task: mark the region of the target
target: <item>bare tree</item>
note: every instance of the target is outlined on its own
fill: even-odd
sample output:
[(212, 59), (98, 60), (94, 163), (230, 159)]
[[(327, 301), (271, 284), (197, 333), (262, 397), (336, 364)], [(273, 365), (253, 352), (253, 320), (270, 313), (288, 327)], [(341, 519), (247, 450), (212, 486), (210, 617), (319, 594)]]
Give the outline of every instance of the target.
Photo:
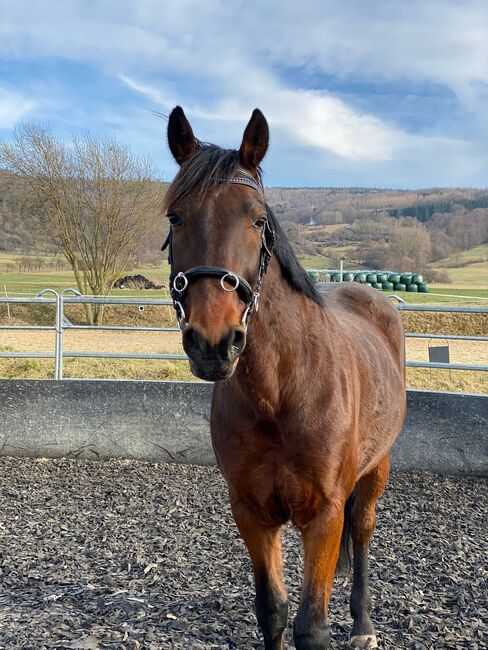
[[(78, 289), (84, 294), (105, 295), (110, 293), (114, 283), (127, 267), (137, 248), (148, 224), (153, 221), (161, 203), (161, 185), (155, 182), (155, 173), (149, 161), (133, 154), (128, 147), (111, 137), (95, 138), (88, 133), (73, 137), (69, 143), (57, 140), (48, 129), (33, 123), (23, 123), (15, 130), (11, 142), (0, 142), (0, 165), (10, 173), (10, 182), (32, 200), (31, 206), (39, 212), (53, 239), (60, 248), (72, 268)], [(86, 306), (89, 323), (101, 323), (103, 305)]]

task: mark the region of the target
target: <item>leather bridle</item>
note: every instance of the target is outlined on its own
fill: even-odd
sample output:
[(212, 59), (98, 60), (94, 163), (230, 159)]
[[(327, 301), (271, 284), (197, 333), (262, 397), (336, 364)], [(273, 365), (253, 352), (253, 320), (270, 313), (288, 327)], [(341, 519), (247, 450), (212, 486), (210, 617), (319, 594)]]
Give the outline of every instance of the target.
[[(271, 258), (277, 235), (266, 217), (265, 224), (261, 231), (261, 245), (258, 277), (254, 289), (244, 277), (226, 268), (213, 266), (197, 266), (176, 274), (170, 273), (170, 291), (180, 330), (184, 331), (187, 325), (186, 315), (183, 306), (187, 290), (190, 284), (201, 277), (210, 277), (219, 278), (221, 287), (226, 292), (236, 291), (246, 306), (241, 319), (241, 323), (246, 331), (251, 314), (258, 309), (262, 282)], [(263, 189), (249, 173), (239, 167), (236, 171), (237, 175), (220, 182), (245, 185), (254, 189), (263, 196)], [(170, 230), (161, 250), (168, 248), (168, 262), (172, 268), (173, 262), (172, 237), (172, 230), (170, 226)]]

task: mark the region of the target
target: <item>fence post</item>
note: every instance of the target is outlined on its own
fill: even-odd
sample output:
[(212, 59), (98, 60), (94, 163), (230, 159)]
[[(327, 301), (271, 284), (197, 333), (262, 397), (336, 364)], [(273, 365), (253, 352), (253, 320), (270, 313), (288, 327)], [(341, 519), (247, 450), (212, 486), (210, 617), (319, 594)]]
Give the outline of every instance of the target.
[(57, 338), (58, 351), (57, 358), (57, 379), (62, 381), (63, 377), (64, 345), (64, 295), (70, 292), (73, 293), (77, 296), (81, 297), (82, 295), (78, 290), (71, 288), (67, 288), (60, 292), (59, 297), (59, 307), (57, 310), (59, 317), (59, 321), (57, 325), (57, 331), (59, 327), (59, 334)]
[(56, 380), (60, 379), (59, 372), (59, 363), (61, 327), (60, 306), (61, 301), (59, 293), (55, 290), (50, 288), (46, 288), (36, 294), (36, 297), (43, 297), (47, 293), (51, 293), (55, 295), (56, 301), (55, 326), (55, 360), (54, 379)]
[[(11, 317), (10, 309), (10, 305), (7, 301), (6, 305), (7, 307), (7, 314), (9, 321)], [(9, 298), (8, 297), (7, 288), (5, 284), (4, 285), (5, 297)]]

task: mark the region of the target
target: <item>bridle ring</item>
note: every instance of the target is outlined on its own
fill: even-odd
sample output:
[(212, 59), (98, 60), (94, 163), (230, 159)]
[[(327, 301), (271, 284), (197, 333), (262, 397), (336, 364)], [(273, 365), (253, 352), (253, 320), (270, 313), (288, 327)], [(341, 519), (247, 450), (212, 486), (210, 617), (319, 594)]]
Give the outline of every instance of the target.
[(183, 272), (179, 272), (173, 281), (173, 288), (179, 293), (183, 293), (186, 289), (188, 285), (188, 280), (186, 276)]
[[(239, 287), (240, 281), (238, 277), (233, 272), (229, 272), (222, 276), (220, 282), (221, 286), (224, 291), (229, 292), (235, 291)], [(231, 284), (231, 288), (227, 288), (225, 285), (225, 282)]]

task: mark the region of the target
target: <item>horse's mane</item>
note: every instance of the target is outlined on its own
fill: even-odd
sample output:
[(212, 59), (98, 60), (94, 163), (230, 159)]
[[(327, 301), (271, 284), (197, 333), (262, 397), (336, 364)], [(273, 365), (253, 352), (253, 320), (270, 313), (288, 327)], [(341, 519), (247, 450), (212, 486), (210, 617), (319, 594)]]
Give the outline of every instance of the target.
[(273, 253), (280, 265), (283, 276), (290, 285), (298, 291), (304, 294), (310, 299), (323, 307), (323, 299), (306, 272), (300, 264), (290, 244), (270, 206), (266, 203), (266, 210), (269, 222), (277, 237)]
[[(181, 167), (167, 191), (164, 200), (164, 208), (168, 209), (186, 196), (195, 193), (201, 199), (213, 188), (226, 182), (235, 175), (239, 166), (239, 151), (223, 149), (215, 145), (201, 142), (197, 140), (197, 150)], [(322, 306), (323, 302), (320, 294), (303, 268), (299, 263), (294, 252), (270, 206), (266, 203), (266, 210), (269, 222), (277, 237), (273, 252), (280, 266), (283, 276), (290, 286), (316, 303)], [(258, 183), (262, 188), (262, 178), (261, 169), (257, 169), (257, 176)]]

